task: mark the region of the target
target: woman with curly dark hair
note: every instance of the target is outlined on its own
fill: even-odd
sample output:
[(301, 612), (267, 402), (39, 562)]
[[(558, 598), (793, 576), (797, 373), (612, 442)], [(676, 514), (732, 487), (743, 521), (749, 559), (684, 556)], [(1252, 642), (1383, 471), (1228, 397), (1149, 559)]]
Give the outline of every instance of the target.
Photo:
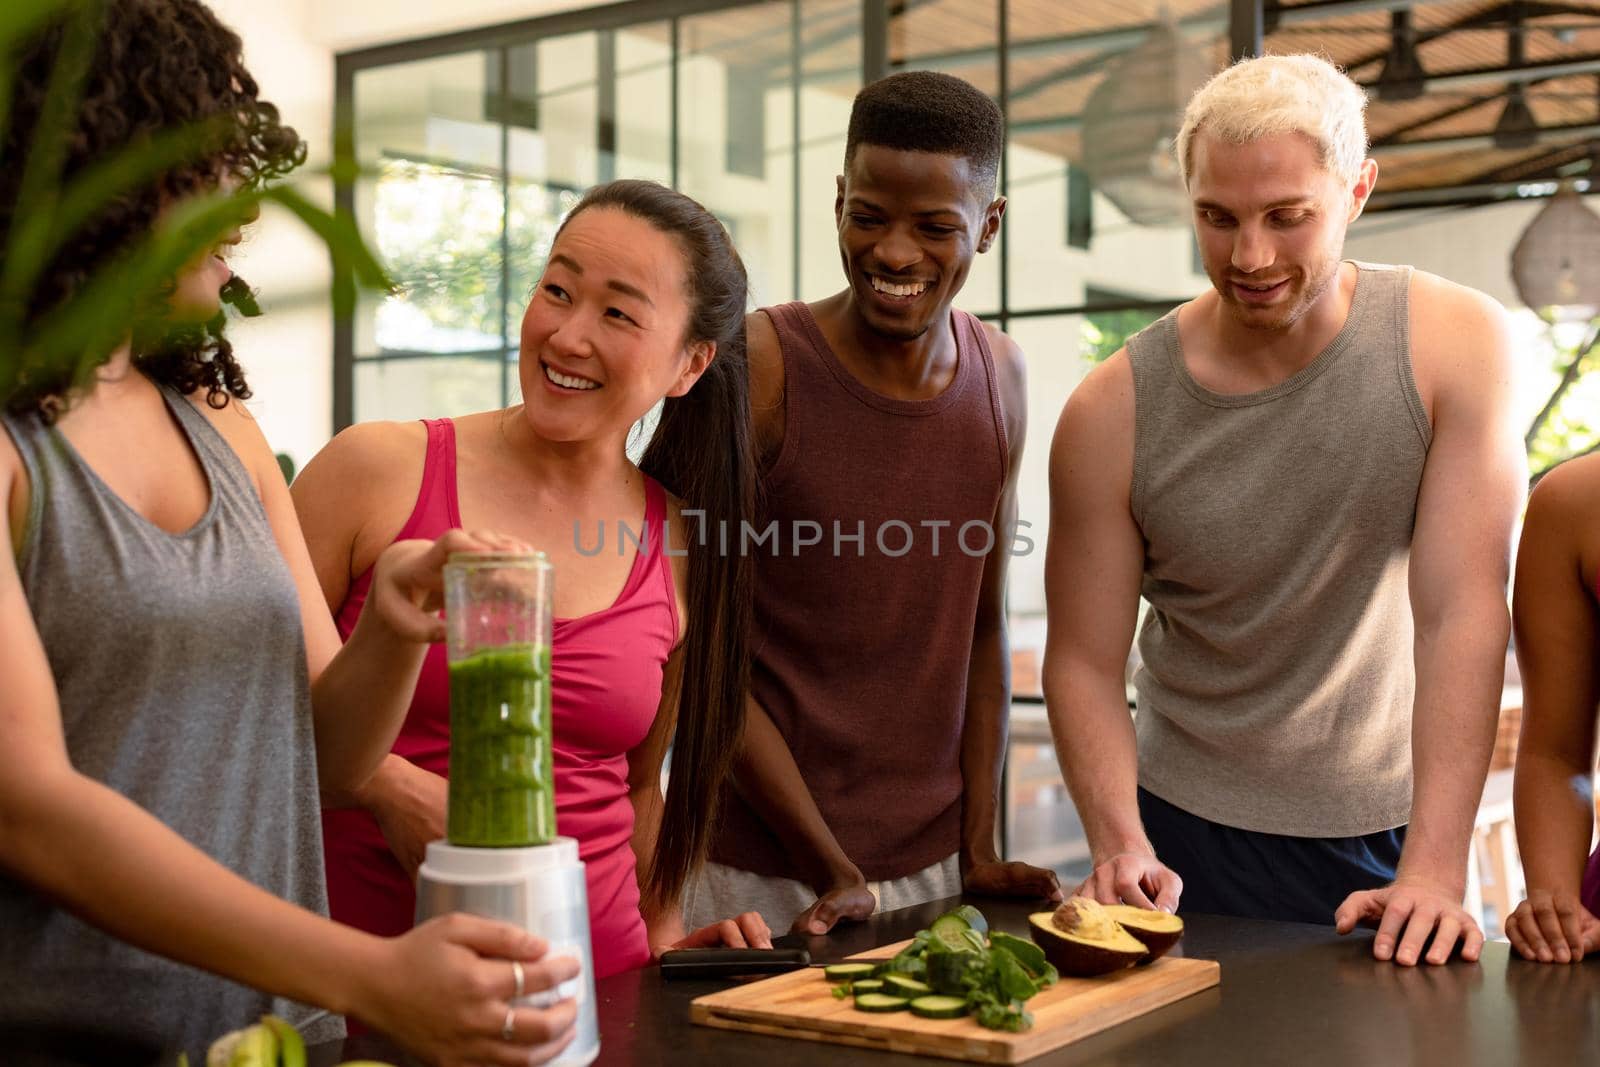
[[(116, 343), (67, 363), (25, 362), (0, 419), (0, 499), (6, 503), (11, 552), (0, 553), (0, 739), (8, 758), (0, 791), (0, 1025), (104, 1030), (138, 1041), (199, 1052), (209, 1039), (273, 1010), (300, 1026), (311, 1041), (338, 1036), (341, 1022), (305, 1005), (360, 1015), (428, 1059), (449, 1063), (529, 1063), (551, 1058), (571, 1038), (572, 1001), (539, 1010), (512, 1002), (573, 977), (577, 966), (514, 927), (459, 915), (384, 939), (327, 920), (317, 791), (349, 792), (371, 777), (396, 735), (427, 644), (442, 637), (436, 609), (441, 565), (449, 551), (522, 549), (500, 534), (462, 532), (394, 544), (377, 562), (370, 606), (341, 650), (272, 452), (239, 400), (249, 394), (222, 332), (221, 302), (247, 294), (224, 261), (237, 229), (129, 306)], [(124, 149), (190, 127), (207, 136), (204, 154), (88, 217), (25, 293), (25, 336), (199, 196), (282, 176), (304, 153), (241, 63), (241, 41), (196, 0), (112, 0), (78, 6), (22, 48), (0, 155), (0, 247), (17, 248), (41, 183), (36, 147), (50, 142), (51, 82), (91, 16), (102, 21), (54, 181), (64, 186)], [(15, 261), (0, 268), (0, 285), (15, 282)]]

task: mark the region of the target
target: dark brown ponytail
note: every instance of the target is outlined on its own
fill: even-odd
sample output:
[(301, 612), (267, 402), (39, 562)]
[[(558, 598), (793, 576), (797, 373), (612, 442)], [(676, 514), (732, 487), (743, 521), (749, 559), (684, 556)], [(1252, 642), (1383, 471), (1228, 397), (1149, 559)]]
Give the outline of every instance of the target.
[[(749, 559), (739, 550), (741, 523), (752, 518), (755, 476), (748, 398), (748, 369), (744, 321), (747, 297), (746, 271), (725, 229), (711, 213), (691, 198), (652, 181), (618, 180), (590, 189), (567, 218), (591, 208), (613, 208), (634, 216), (677, 239), (685, 254), (691, 312), (685, 341), (715, 341), (715, 355), (707, 371), (684, 396), (667, 398), (639, 467), (704, 518), (690, 521), (687, 603), (689, 627), (684, 643), (678, 713), (668, 790), (654, 857), (641, 857), (644, 901), (655, 906), (673, 903), (704, 857), (718, 813), (717, 805), (740, 739), (749, 672), (748, 633), (753, 577)], [(725, 528), (729, 551), (718, 550)]]

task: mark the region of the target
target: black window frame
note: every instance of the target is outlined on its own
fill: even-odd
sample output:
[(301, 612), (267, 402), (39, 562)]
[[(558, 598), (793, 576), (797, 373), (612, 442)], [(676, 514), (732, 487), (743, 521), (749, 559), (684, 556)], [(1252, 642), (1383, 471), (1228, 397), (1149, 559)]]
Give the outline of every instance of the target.
[[(604, 35), (642, 23), (669, 23), (671, 40), (670, 171), (674, 187), (679, 183), (679, 116), (677, 64), (681, 51), (681, 19), (765, 4), (774, 0), (628, 0), (616, 3), (343, 52), (335, 56), (335, 182), (335, 209), (351, 218), (355, 213), (355, 82), (360, 71), (472, 51), (489, 51), (502, 57), (497, 66), (502, 81), (511, 77), (511, 64), (504, 59), (506, 50), (545, 38), (587, 32)], [(336, 433), (354, 422), (355, 332), (356, 296), (352, 274), (336, 265), (334, 276), (333, 426)], [(1011, 307), (1008, 218), (1002, 224), (995, 251), (999, 258), (999, 308), (981, 316), (1005, 331), (1013, 319), (1172, 306), (1178, 299), (1133, 299), (1115, 304), (1085, 303), (1019, 309)], [(885, 0), (861, 0), (862, 84), (891, 72), (889, 22), (906, 5)], [(1263, 0), (1231, 0), (1228, 19), (1233, 52), (1253, 45), (1259, 51)], [(990, 0), (995, 6), (999, 106), (1010, 130), (1008, 108), (1010, 59), (1009, 0)], [(799, 150), (792, 153), (792, 289), (798, 289), (800, 270)], [(802, 0), (787, 0), (791, 9), (791, 76), (797, 90), (803, 75), (799, 52)], [(596, 143), (604, 147), (613, 136), (612, 118), (602, 107)], [(999, 196), (1009, 194), (1007, 159), (1011, 143), (1009, 134), (999, 173)], [(794, 93), (795, 146), (801, 145), (799, 92)], [(360, 357), (360, 362), (415, 357), (415, 353)], [(502, 246), (502, 277), (509, 270)], [(496, 117), (504, 129), (508, 116)]]

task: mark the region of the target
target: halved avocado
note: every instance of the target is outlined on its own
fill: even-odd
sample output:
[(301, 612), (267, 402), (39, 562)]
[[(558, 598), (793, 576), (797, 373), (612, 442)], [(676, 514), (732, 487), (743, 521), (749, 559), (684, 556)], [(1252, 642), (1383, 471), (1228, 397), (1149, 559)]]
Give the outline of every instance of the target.
[(1064, 974), (1079, 977), (1092, 977), (1132, 966), (1149, 955), (1144, 945), (1110, 918), (1099, 904), (1086, 898), (1072, 897), (1054, 912), (1040, 912), (1029, 915), (1030, 931), (1033, 939), (1044, 951), (1046, 958)]
[(1174, 914), (1163, 911), (1146, 909), (1124, 904), (1102, 906), (1108, 915), (1120, 926), (1145, 946), (1149, 955), (1139, 963), (1147, 964), (1164, 955), (1182, 938), (1184, 927), (1183, 920)]

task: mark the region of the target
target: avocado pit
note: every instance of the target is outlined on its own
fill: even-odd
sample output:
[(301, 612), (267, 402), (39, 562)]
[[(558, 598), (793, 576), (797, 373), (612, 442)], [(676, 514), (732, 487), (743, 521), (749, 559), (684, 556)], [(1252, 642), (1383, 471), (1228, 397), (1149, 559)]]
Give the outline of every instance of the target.
[(1044, 950), (1047, 959), (1063, 974), (1079, 977), (1093, 977), (1129, 967), (1150, 955), (1145, 945), (1126, 930), (1097, 902), (1084, 897), (1072, 897), (1053, 912), (1038, 912), (1029, 916), (1032, 939)]

